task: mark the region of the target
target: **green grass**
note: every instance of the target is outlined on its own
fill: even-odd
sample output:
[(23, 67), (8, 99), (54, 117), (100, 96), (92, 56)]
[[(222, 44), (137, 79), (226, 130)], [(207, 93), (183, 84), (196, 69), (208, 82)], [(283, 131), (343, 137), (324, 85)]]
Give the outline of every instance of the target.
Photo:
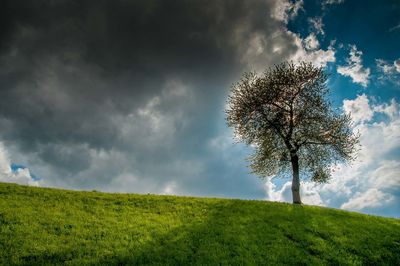
[(400, 220), (371, 216), (325, 208), (258, 201), (128, 194), (111, 194), (95, 192), (82, 192), (41, 188), (36, 188), (0, 183), (0, 265), (140, 265), (144, 264), (157, 265), (400, 265)]

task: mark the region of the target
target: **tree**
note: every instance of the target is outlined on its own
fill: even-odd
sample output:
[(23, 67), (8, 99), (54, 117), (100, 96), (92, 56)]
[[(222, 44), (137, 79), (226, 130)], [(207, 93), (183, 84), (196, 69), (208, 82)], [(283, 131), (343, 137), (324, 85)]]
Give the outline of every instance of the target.
[(308, 178), (316, 182), (327, 182), (330, 177), (330, 168), (340, 162), (347, 163), (354, 159), (359, 136), (352, 131), (350, 116), (334, 110), (331, 103), (327, 99), (329, 91), (326, 85), (327, 77), (322, 68), (316, 67), (309, 63), (303, 62), (297, 65), (291, 62), (285, 62), (267, 70), (260, 77), (254, 72), (244, 73), (240, 81), (232, 86), (226, 111), (228, 125), (234, 129), (235, 135), (238, 139), (255, 148), (255, 153), (249, 157), (252, 172), (261, 176), (285, 176), (292, 171), (292, 188), (293, 203), (301, 204), (300, 191), (300, 168), (302, 171), (302, 178)]

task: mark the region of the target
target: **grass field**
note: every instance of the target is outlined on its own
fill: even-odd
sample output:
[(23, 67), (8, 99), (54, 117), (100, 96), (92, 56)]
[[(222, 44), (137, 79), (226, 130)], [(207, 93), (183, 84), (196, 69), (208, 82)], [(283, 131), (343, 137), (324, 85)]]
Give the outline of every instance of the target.
[(0, 264), (5, 265), (138, 265), (146, 264), (153, 265), (400, 265), (400, 221), (396, 219), (377, 217), (325, 208), (258, 201), (128, 194), (111, 194), (95, 192), (83, 192), (29, 187), (0, 183)]

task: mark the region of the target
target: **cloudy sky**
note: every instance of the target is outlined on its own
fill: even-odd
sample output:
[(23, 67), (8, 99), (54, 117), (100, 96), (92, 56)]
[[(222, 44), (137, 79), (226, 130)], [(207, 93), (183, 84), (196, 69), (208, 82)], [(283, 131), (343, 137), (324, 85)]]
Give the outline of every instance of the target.
[(249, 173), (246, 160), (252, 149), (232, 140), (232, 131), (226, 127), (224, 109), (231, 84), (238, 80), (244, 71), (252, 70), (261, 71), (285, 60), (310, 61), (325, 68), (330, 75), (328, 83), (334, 107), (343, 112), (351, 112), (355, 129), (361, 133), (361, 149), (357, 160), (351, 165), (340, 165), (329, 184), (317, 186), (305, 180), (302, 184), (303, 202), (385, 216), (400, 217), (400, 115), (399, 111), (400, 81), (400, 1), (360, 1), (338, 0), (311, 1), (265, 0), (240, 1), (236, 0), (187, 0), (169, 1), (159, 0), (77, 1), (55, 0), (28, 1), (8, 0), (0, 2), (0, 181), (42, 186), (89, 190), (186, 195), (291, 201), (290, 180), (261, 179)]

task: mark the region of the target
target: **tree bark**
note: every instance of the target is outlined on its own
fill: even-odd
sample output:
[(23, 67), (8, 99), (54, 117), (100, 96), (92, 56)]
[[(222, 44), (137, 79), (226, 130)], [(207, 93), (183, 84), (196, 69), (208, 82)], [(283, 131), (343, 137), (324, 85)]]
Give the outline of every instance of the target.
[(291, 160), (293, 175), (292, 184), (291, 188), (292, 192), (293, 204), (301, 204), (300, 192), (300, 188), (299, 169), (299, 159), (297, 154), (291, 154)]

